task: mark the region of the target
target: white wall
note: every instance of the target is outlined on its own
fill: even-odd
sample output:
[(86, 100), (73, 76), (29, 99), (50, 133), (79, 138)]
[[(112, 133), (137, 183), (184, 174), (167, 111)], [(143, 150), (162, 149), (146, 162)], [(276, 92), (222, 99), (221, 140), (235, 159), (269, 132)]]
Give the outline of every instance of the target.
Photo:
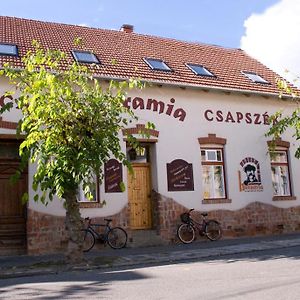
[[(266, 98), (258, 96), (247, 97), (241, 94), (227, 94), (220, 92), (209, 92), (188, 89), (161, 87), (151, 87), (144, 90), (129, 93), (132, 99), (137, 96), (142, 97), (146, 103), (148, 98), (155, 99), (169, 104), (171, 97), (175, 99), (173, 112), (178, 108), (185, 109), (186, 117), (183, 122), (165, 113), (160, 114), (154, 111), (136, 109), (135, 112), (139, 119), (137, 123), (153, 122), (159, 132), (159, 137), (154, 149), (155, 157), (152, 161), (152, 173), (158, 176), (153, 182), (155, 190), (187, 207), (192, 207), (201, 211), (220, 209), (237, 210), (252, 202), (257, 201), (271, 204), (280, 207), (298, 206), (300, 202), (300, 186), (296, 184), (296, 180), (300, 175), (300, 162), (293, 155), (298, 145), (291, 139), (291, 133), (285, 134), (282, 138), (291, 142), (290, 152), (292, 181), (294, 194), (298, 199), (294, 201), (272, 201), (272, 188), (270, 162), (267, 152), (267, 140), (271, 139), (264, 136), (269, 126), (264, 125), (248, 124), (243, 120), (239, 123), (210, 121), (205, 119), (204, 112), (208, 109), (214, 112), (221, 110), (226, 114), (229, 110), (235, 117), (235, 112), (263, 114), (267, 112), (271, 114), (282, 108), (289, 112), (294, 108), (291, 103), (274, 98)], [(211, 132), (219, 137), (226, 138), (228, 142), (225, 146), (225, 157), (228, 198), (232, 199), (232, 203), (220, 204), (202, 204), (202, 182), (199, 137), (206, 137)], [(166, 165), (175, 159), (183, 159), (193, 164), (194, 186), (194, 191), (184, 192), (168, 192), (167, 187)], [(258, 160), (260, 164), (263, 192), (240, 192), (238, 178), (239, 162), (246, 157), (252, 157)], [(127, 191), (123, 193), (105, 193), (103, 184), (101, 190), (101, 200), (106, 200), (107, 205), (102, 208), (94, 208), (82, 209), (83, 216), (93, 217), (110, 215), (119, 212), (127, 203)], [(63, 215), (64, 211), (61, 202), (55, 201), (46, 207), (32, 201), (28, 205), (35, 210), (55, 215)], [(3, 120), (14, 120), (18, 118), (19, 112), (14, 112), (3, 116)], [(1, 78), (0, 83), (0, 96), (5, 90), (7, 85)], [(127, 171), (123, 168), (123, 177), (126, 184), (127, 178)], [(122, 146), (125, 152), (125, 142), (120, 134)], [(13, 131), (0, 129), (0, 134)], [(34, 169), (31, 165), (29, 172), (33, 175)], [(31, 200), (34, 194), (30, 191)]]

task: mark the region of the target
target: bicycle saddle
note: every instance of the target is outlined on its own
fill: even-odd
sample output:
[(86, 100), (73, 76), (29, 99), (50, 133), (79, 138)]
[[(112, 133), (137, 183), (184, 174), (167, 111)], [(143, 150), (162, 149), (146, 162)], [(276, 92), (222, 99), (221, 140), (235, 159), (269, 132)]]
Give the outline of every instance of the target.
[(111, 219), (104, 219), (105, 221), (110, 222), (113, 220)]
[(208, 213), (202, 213), (200, 214), (204, 217), (208, 216)]

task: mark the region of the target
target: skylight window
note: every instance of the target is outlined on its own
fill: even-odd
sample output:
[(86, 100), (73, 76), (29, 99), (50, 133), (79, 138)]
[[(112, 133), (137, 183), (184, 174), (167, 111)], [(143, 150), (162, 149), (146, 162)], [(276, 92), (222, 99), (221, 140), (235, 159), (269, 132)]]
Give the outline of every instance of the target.
[(144, 59), (144, 60), (148, 65), (151, 69), (156, 70), (168, 71), (172, 71), (170, 67), (162, 60), (157, 59), (145, 58)]
[(215, 75), (206, 69), (204, 66), (195, 64), (188, 64), (190, 63), (186, 64), (186, 66), (190, 69), (197, 75), (203, 76), (207, 76), (214, 77)]
[(74, 57), (77, 62), (86, 63), (91, 63), (100, 64), (100, 62), (96, 56), (96, 55), (91, 52), (85, 51), (83, 51), (73, 50), (72, 53)]
[(18, 50), (16, 45), (12, 44), (6, 44), (0, 43), (0, 55), (19, 56), (18, 55)]
[(259, 75), (255, 73), (251, 72), (242, 72), (244, 75), (252, 81), (256, 83), (270, 84), (269, 83), (268, 81), (267, 81)]

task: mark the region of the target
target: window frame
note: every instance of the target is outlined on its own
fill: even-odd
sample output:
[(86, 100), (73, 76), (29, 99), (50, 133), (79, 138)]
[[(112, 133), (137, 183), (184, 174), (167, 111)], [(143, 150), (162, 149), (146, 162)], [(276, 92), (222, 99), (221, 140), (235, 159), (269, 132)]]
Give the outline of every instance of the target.
[[(100, 185), (99, 178), (97, 175), (95, 179), (96, 187), (96, 200), (89, 200), (85, 197), (83, 189), (82, 184), (79, 186), (77, 194), (77, 202), (81, 205), (92, 204), (90, 205), (96, 204), (100, 204)], [(80, 200), (80, 194), (82, 193), (84, 200)]]
[[(265, 79), (260, 75), (254, 72), (248, 71), (241, 71), (241, 72), (244, 76), (250, 80), (255, 83), (266, 84), (271, 84), (270, 82)], [(253, 78), (252, 77), (251, 79), (251, 75), (255, 75), (256, 76), (258, 80), (256, 80)], [(248, 76), (249, 74), (250, 76)]]
[[(128, 143), (126, 143), (126, 153), (127, 159), (131, 164), (142, 163), (150, 163), (150, 147), (149, 143), (140, 143), (136, 150), (134, 147), (133, 147)], [(143, 155), (139, 155), (138, 151), (142, 149), (143, 148), (145, 152), (145, 154)], [(134, 152), (135, 154), (135, 158), (131, 157), (130, 156), (130, 151)]]
[[(160, 71), (169, 72), (173, 72), (173, 71), (164, 60), (160, 59), (151, 58), (146, 57), (142, 59), (144, 60), (143, 61), (152, 69), (150, 70)], [(153, 67), (155, 66), (152, 66), (150, 61), (154, 61), (162, 63), (162, 64), (165, 68), (164, 69)]]
[[(96, 54), (90, 51), (78, 50), (71, 50), (72, 55), (75, 61), (79, 63), (94, 64), (101, 65), (101, 61), (99, 59)], [(97, 61), (80, 60), (76, 55), (76, 53), (83, 53), (92, 55), (96, 60)]]
[[(200, 64), (188, 63), (185, 64), (195, 75), (200, 76), (213, 78), (217, 76), (215, 75), (204, 66)], [(193, 67), (201, 67), (204, 71), (206, 73), (202, 74), (204, 73), (201, 74), (196, 71)]]
[[(204, 201), (219, 200), (223, 200), (228, 199), (227, 196), (227, 180), (225, 167), (224, 152), (224, 148), (222, 147), (214, 147), (203, 145), (200, 150), (201, 160), (201, 165), (204, 166), (220, 166), (222, 167), (222, 171), (224, 191), (224, 196), (222, 197), (217, 197), (205, 198), (204, 195), (204, 184), (203, 179), (204, 181), (203, 172), (202, 173), (202, 179), (203, 197)], [(202, 158), (202, 151), (206, 151), (208, 150), (213, 150), (218, 151), (218, 149), (221, 153), (221, 161), (203, 161)], [(207, 155), (205, 152), (205, 157), (207, 157)]]
[[(275, 194), (273, 183), (273, 179), (272, 180), (272, 186), (273, 196), (273, 200), (277, 198), (278, 197), (282, 198), (286, 197), (287, 198), (291, 198), (293, 195), (292, 184), (291, 179), (290, 166), (289, 153), (289, 149), (284, 149), (277, 147), (274, 148), (276, 149), (271, 149), (270, 152), (270, 160), (271, 172), (272, 178), (273, 178), (273, 174), (272, 167), (284, 166), (287, 167), (287, 172), (288, 186), (289, 194), (282, 194), (284, 195)], [(284, 152), (286, 157), (286, 162), (276, 162), (272, 161), (272, 153), (278, 153), (280, 152)]]
[(15, 51), (14, 53), (8, 53), (2, 52), (0, 49), (0, 56), (8, 56), (17, 57), (19, 56), (19, 52), (18, 47), (16, 44), (4, 43), (0, 43), (0, 46), (10, 46), (14, 47)]

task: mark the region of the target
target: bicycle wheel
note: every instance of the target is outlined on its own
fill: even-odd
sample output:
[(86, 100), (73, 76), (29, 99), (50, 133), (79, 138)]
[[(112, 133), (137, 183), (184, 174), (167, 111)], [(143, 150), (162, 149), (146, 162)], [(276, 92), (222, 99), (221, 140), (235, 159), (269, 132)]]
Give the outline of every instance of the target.
[(188, 244), (193, 242), (195, 238), (195, 230), (193, 226), (189, 224), (185, 224), (185, 223), (179, 226), (177, 230), (177, 235), (181, 242)]
[(120, 249), (125, 247), (127, 242), (127, 234), (125, 230), (119, 227), (113, 227), (115, 228), (111, 228), (107, 234), (107, 241), (110, 247), (114, 249)]
[(83, 231), (82, 229), (83, 236), (82, 234), (83, 240), (83, 252), (87, 252), (91, 249), (92, 249), (95, 243), (95, 237), (93, 233), (89, 230), (88, 229), (84, 229)]
[(221, 238), (222, 234), (222, 230), (220, 225), (217, 221), (213, 220), (209, 220), (205, 226), (205, 233), (208, 239), (212, 241), (215, 241)]

